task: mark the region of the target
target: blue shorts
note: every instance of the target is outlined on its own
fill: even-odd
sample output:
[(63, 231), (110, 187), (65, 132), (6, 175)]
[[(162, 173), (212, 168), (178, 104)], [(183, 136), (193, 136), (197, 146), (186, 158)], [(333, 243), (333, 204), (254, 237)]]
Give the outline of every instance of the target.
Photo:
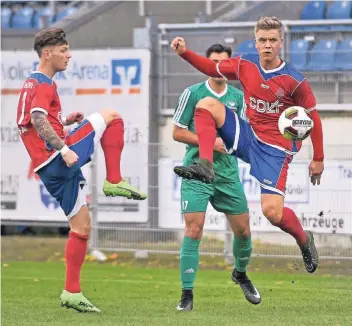
[(228, 151), (245, 162), (250, 164), (250, 174), (257, 179), (261, 187), (261, 193), (279, 194), (285, 196), (288, 166), (292, 160), (293, 156), (281, 150), (263, 143), (257, 138), (248, 122), (238, 117), (238, 115), (225, 106), (226, 112), (226, 116), (224, 125), (218, 129), (219, 134), (223, 141)]
[(77, 214), (81, 207), (86, 204), (83, 188), (86, 182), (81, 170), (82, 166), (89, 162), (97, 144), (100, 140), (106, 128), (105, 122), (102, 116), (98, 113), (94, 113), (88, 117), (83, 121), (69, 134), (65, 140), (66, 145), (78, 155), (78, 161), (73, 167), (68, 167), (62, 157), (59, 153), (46, 165), (38, 170), (37, 173), (49, 193), (58, 201), (68, 219)]

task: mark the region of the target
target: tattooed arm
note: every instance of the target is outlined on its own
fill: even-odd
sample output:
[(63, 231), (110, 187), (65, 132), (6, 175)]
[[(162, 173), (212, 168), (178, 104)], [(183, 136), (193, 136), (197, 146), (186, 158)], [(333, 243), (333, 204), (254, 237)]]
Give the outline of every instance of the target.
[(31, 115), (31, 121), (33, 125), (37, 131), (40, 136), (46, 141), (55, 149), (59, 151), (62, 150), (65, 145), (64, 141), (59, 137), (47, 119), (45, 113), (38, 111), (34, 111)]

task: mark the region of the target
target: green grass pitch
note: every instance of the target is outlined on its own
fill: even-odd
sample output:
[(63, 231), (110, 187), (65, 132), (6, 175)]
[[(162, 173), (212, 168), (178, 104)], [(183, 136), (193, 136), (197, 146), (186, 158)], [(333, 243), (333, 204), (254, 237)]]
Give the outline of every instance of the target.
[(200, 268), (196, 282), (194, 308), (193, 312), (177, 312), (175, 308), (180, 297), (179, 270), (154, 267), (106, 263), (102, 264), (92, 263), (85, 264), (82, 273), (82, 285), (85, 295), (102, 310), (102, 314), (83, 314), (60, 307), (59, 298), (63, 285), (64, 269), (64, 262), (6, 262), (2, 261), (2, 326), (17, 325), (44, 326), (95, 325), (103, 326), (114, 325), (193, 325), (307, 325), (352, 325), (352, 277), (345, 276), (313, 275), (299, 273), (295, 274), (276, 274), (265, 272), (250, 272), (249, 276), (262, 294), (262, 304), (255, 306), (246, 301), (239, 287), (230, 281), (230, 270), (207, 270)]

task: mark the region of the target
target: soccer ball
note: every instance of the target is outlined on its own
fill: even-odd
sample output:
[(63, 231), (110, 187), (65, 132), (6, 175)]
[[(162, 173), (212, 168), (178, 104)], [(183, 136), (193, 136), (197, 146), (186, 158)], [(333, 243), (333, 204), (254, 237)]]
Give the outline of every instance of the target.
[(279, 129), (284, 138), (294, 141), (299, 140), (303, 140), (309, 136), (313, 128), (313, 122), (312, 118), (310, 114), (307, 110), (302, 107), (298, 106), (292, 106), (283, 111), (279, 119), (278, 124)]

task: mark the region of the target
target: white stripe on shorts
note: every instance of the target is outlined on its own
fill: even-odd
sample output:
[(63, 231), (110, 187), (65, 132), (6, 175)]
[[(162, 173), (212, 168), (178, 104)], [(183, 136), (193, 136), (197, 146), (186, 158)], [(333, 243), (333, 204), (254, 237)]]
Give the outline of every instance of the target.
[(239, 138), (240, 134), (240, 125), (238, 115), (235, 113), (234, 112), (236, 123), (236, 129), (234, 142), (233, 146), (233, 150), (236, 151), (238, 147)]
[(284, 197), (285, 197), (285, 193), (278, 189), (270, 186), (268, 186), (264, 184), (260, 183), (260, 186), (265, 189), (269, 190), (273, 192), (275, 192), (283, 196)]
[(68, 220), (78, 213), (82, 206), (87, 205), (86, 198), (86, 190), (85, 192), (86, 185), (83, 185), (83, 189), (82, 190), (80, 185), (79, 188), (79, 189), (76, 202), (74, 207), (71, 212), (67, 217)]
[(105, 121), (103, 117), (100, 113), (96, 112), (87, 117), (86, 119), (91, 123), (95, 131), (94, 142), (95, 147), (100, 140), (102, 136), (106, 129), (106, 125)]

